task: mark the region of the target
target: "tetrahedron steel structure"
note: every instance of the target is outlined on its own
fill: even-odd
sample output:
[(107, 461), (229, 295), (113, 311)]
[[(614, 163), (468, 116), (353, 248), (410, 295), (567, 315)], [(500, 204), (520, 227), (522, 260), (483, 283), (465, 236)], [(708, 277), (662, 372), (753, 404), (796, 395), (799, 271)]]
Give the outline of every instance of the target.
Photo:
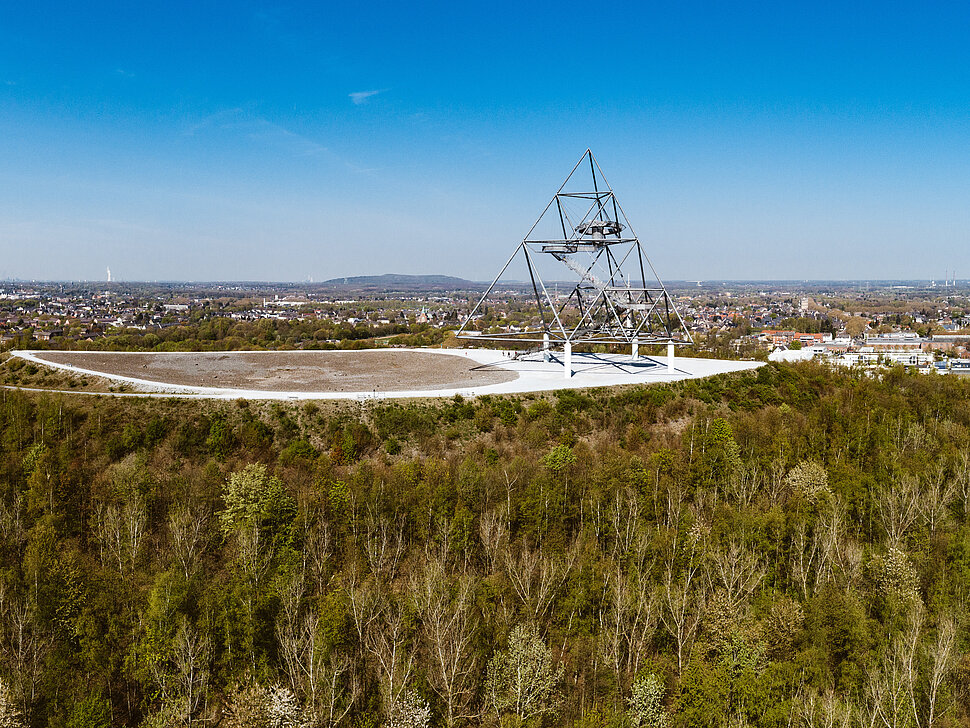
[[(582, 344), (692, 344), (691, 336), (591, 151), (587, 149), (518, 247), (465, 320), (457, 335), (462, 338), (497, 341), (541, 342), (548, 346)], [(538, 321), (511, 331), (465, 333), (488, 298), (517, 258), (525, 264), (538, 309)], [(553, 269), (566, 277), (544, 278), (557, 281), (556, 287), (546, 283), (539, 271)], [(563, 280), (573, 288), (560, 296), (558, 285)]]

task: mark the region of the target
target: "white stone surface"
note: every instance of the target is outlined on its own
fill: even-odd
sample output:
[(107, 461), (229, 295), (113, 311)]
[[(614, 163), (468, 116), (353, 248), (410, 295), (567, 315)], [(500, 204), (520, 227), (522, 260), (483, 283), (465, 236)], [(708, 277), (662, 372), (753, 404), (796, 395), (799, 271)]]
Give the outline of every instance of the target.
[(779, 348), (771, 352), (768, 357), (769, 360), (775, 362), (791, 362), (810, 361), (814, 356), (814, 352), (809, 348), (798, 349), (796, 350)]
[[(668, 369), (666, 357), (639, 356), (635, 359), (627, 354), (590, 354), (573, 352), (571, 356), (572, 377), (565, 379), (561, 352), (537, 352), (522, 358), (514, 358), (515, 352), (485, 349), (400, 349), (391, 351), (416, 351), (469, 358), (484, 367), (497, 367), (515, 372), (519, 376), (515, 380), (491, 385), (433, 390), (370, 391), (366, 392), (287, 392), (175, 385), (105, 373), (97, 370), (46, 361), (38, 356), (43, 351), (13, 351), (13, 355), (37, 364), (78, 374), (96, 376), (134, 387), (151, 396), (175, 396), (184, 398), (306, 400), (342, 399), (357, 400), (395, 398), (451, 397), (458, 394), (469, 398), (485, 394), (506, 394), (606, 386), (670, 382), (756, 368), (762, 366), (761, 362), (676, 357), (673, 370)], [(549, 355), (549, 360), (545, 362), (543, 354)], [(135, 393), (117, 393), (131, 396)], [(347, 351), (349, 357), (356, 352)]]

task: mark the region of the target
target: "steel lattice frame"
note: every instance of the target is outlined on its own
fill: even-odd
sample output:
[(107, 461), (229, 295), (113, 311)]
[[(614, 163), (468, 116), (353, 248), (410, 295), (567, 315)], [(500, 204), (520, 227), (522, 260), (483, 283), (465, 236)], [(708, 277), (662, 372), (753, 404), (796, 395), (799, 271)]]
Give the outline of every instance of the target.
[[(642, 246), (591, 151), (587, 149), (525, 237), (468, 316), (458, 332), (459, 339), (569, 344), (690, 344), (694, 341)], [(466, 329), (515, 259), (524, 256), (541, 321), (541, 327), (514, 332), (467, 334)], [(538, 271), (535, 260), (539, 254), (551, 256), (578, 277), (570, 295), (560, 302), (554, 301)], [(539, 240), (531, 236), (548, 215), (557, 216), (561, 238)], [(589, 184), (578, 191), (565, 191), (573, 177), (588, 166)], [(567, 209), (572, 200), (588, 202), (581, 218), (571, 219)], [(571, 302), (577, 306), (578, 320), (566, 323), (563, 315)], [(634, 271), (632, 277), (623, 272), (625, 265)]]

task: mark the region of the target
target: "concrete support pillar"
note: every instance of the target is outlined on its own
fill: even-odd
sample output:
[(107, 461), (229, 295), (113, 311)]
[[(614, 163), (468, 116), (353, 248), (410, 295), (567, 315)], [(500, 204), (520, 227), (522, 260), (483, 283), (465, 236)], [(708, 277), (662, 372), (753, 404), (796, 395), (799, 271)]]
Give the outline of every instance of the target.
[(635, 360), (638, 358), (639, 348), (639, 338), (634, 338), (632, 342), (631, 354), (631, 358)]
[(550, 361), (550, 340), (549, 335), (547, 332), (543, 334), (543, 343), (542, 347), (543, 353), (543, 361)]
[(572, 350), (571, 343), (567, 341), (564, 345), (564, 375), (567, 380), (572, 377)]
[(675, 364), (675, 347), (672, 342), (668, 342), (667, 347), (667, 368), (669, 373), (673, 373)]

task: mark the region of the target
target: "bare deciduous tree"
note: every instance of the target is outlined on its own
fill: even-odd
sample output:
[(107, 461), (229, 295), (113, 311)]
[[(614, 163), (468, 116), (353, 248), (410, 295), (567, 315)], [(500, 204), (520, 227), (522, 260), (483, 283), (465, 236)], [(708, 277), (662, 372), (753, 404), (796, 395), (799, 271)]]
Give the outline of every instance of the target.
[(140, 546), (144, 537), (147, 520), (147, 507), (143, 498), (137, 494), (131, 494), (125, 501), (122, 511), (122, 516), (127, 538), (128, 556), (132, 570), (134, 570)]
[(609, 505), (608, 512), (613, 538), (613, 557), (631, 552), (640, 528), (642, 509), (637, 493), (631, 488), (618, 489)]
[(479, 523), (479, 535), (486, 557), (489, 573), (494, 573), (500, 569), (502, 565), (503, 550), (507, 545), (507, 515), (504, 508), (495, 508), (482, 513)]
[(175, 557), (182, 569), (186, 580), (191, 575), (204, 548), (208, 537), (208, 526), (211, 514), (209, 510), (202, 508), (195, 508), (187, 506), (181, 506), (172, 510), (169, 516), (169, 528)]
[(701, 621), (706, 600), (705, 578), (703, 578), (699, 530), (695, 528), (685, 548), (686, 563), (678, 575), (676, 552), (671, 552), (668, 557), (662, 583), (659, 587), (657, 597), (660, 605), (659, 618), (674, 641), (677, 655), (678, 673), (683, 673), (685, 659)]
[(963, 451), (959, 459), (955, 465), (955, 480), (957, 488), (962, 500), (964, 522), (970, 521), (970, 453)]
[(438, 694), (445, 706), (445, 722), (450, 728), (458, 721), (472, 717), (471, 707), (474, 696), (478, 666), (476, 654), (472, 642), (477, 625), (473, 610), (474, 580), (467, 576), (448, 578), (443, 557), (435, 558), (431, 557), (411, 581), (411, 592), (421, 617), (423, 642), (428, 658), (428, 681), (434, 691)]
[(258, 592), (269, 569), (273, 556), (273, 551), (265, 542), (266, 540), (258, 524), (252, 523), (240, 527), (236, 533), (237, 546), (238, 550), (237, 554), (241, 567), (251, 586), (254, 594)]
[(726, 495), (740, 505), (744, 507), (748, 506), (763, 489), (766, 479), (763, 472), (757, 464), (752, 464), (740, 468), (728, 481), (725, 487)]
[(322, 655), (317, 648), (316, 635), (319, 618), (311, 611), (304, 613), (299, 612), (291, 617), (281, 614), (276, 627), (276, 634), (284, 669), (293, 692), (312, 705), (316, 704), (318, 692), (322, 678)]
[(915, 700), (916, 680), (916, 660), (922, 614), (913, 614), (905, 631), (893, 638), (881, 662), (870, 670), (866, 681), (861, 708), (862, 724), (868, 728), (906, 728), (914, 723), (918, 727), (919, 723)]
[(662, 495), (662, 523), (668, 530), (677, 528), (683, 515), (685, 496), (684, 488), (680, 483), (673, 479), (669, 479)]
[(11, 688), (27, 714), (37, 696), (37, 692), (47, 655), (53, 643), (53, 637), (43, 630), (37, 618), (36, 606), (29, 598), (20, 596), (0, 583), (0, 653), (12, 679)]
[(379, 684), (385, 706), (390, 706), (406, 686), (413, 670), (416, 654), (414, 649), (411, 623), (406, 614), (405, 606), (398, 597), (377, 582), (373, 577), (362, 579), (357, 569), (352, 569), (348, 591), (349, 604), (356, 631), (361, 644), (366, 651), (373, 656)]
[(326, 577), (334, 547), (332, 529), (327, 522), (321, 520), (312, 524), (305, 534), (303, 551), (305, 567), (318, 591), (322, 592), (325, 588)]
[(0, 543), (5, 543), (14, 546), (18, 546), (26, 539), (26, 529), (24, 521), (24, 509), (23, 498), (17, 494), (9, 508), (4, 499), (0, 501)]
[(830, 557), (828, 563), (832, 579), (838, 579), (842, 586), (848, 588), (854, 586), (861, 577), (863, 554), (863, 549), (858, 540), (852, 537), (846, 527), (845, 506), (841, 499), (835, 498), (831, 501), (831, 510), (826, 513), (820, 522), (820, 526), (827, 533), (823, 539)]
[(945, 522), (950, 506), (956, 498), (958, 486), (956, 481), (949, 478), (941, 465), (930, 477), (927, 485), (918, 502), (918, 508), (922, 521), (931, 534), (935, 534), (940, 525)]
[(363, 688), (359, 671), (348, 656), (338, 653), (331, 653), (322, 666), (323, 681), (320, 686), (318, 717), (328, 727), (338, 726), (347, 716), (360, 696)]
[(349, 658), (339, 653), (326, 654), (320, 643), (319, 632), (319, 618), (315, 611), (306, 608), (303, 602), (305, 583), (303, 575), (299, 572), (283, 584), (280, 590), (280, 611), (276, 626), (276, 635), (284, 670), (289, 680), (292, 691), (304, 701), (309, 715), (329, 726), (337, 725), (349, 712), (360, 693), (361, 687), (358, 673)]
[(657, 626), (657, 600), (648, 578), (648, 570), (636, 569), (628, 576), (615, 561), (614, 566), (607, 572), (605, 590), (608, 608), (600, 613), (599, 649), (601, 654), (614, 672), (618, 686), (624, 686), (639, 670), (644, 661), (649, 645)]
[(385, 580), (393, 579), (405, 550), (404, 525), (403, 518), (398, 518), (396, 522), (391, 523), (385, 518), (371, 514), (367, 520), (364, 537), (364, 551), (371, 570), (374, 574)]
[(378, 616), (381, 594), (373, 578), (365, 578), (361, 573), (359, 565), (355, 564), (348, 567), (346, 589), (351, 614), (358, 641), (363, 646), (365, 636)]
[(390, 701), (396, 700), (408, 683), (412, 673), (416, 656), (412, 643), (411, 628), (403, 607), (397, 600), (386, 599), (380, 611), (379, 619), (375, 621), (365, 635), (365, 648), (374, 656), (378, 670), (382, 691), (386, 699)]
[(714, 550), (711, 554), (711, 576), (723, 590), (732, 607), (736, 606), (743, 600), (750, 596), (760, 584), (765, 574), (765, 568), (762, 559), (755, 553), (737, 541), (732, 541), (726, 548)]
[(205, 696), (209, 678), (209, 668), (212, 656), (211, 643), (208, 636), (198, 633), (187, 621), (183, 619), (172, 644), (172, 657), (177, 671), (178, 689), (180, 694), (179, 709), (183, 723), (188, 726), (192, 726), (196, 714)]
[(848, 728), (854, 724), (856, 716), (852, 705), (841, 698), (831, 689), (820, 695), (813, 691), (806, 696), (797, 698), (794, 702), (795, 714), (804, 728)]
[(846, 536), (837, 542), (837, 547), (835, 562), (841, 578), (841, 584), (847, 588), (855, 586), (861, 577), (864, 552), (862, 545), (855, 539)]
[(516, 553), (507, 550), (505, 562), (507, 575), (516, 593), (533, 620), (537, 620), (547, 611), (559, 590), (565, 582), (578, 554), (578, 547), (576, 543), (566, 554), (547, 556), (542, 548), (532, 549), (523, 543)]
[[(834, 579), (834, 565), (837, 558), (851, 559), (852, 554), (844, 549), (844, 522), (840, 504), (835, 503), (824, 511), (810, 533), (805, 522), (801, 520), (796, 524), (792, 542), (792, 557), (791, 570), (793, 579), (799, 587), (803, 597), (807, 599), (815, 593), (819, 586)], [(852, 569), (852, 560), (841, 563), (845, 568)]]
[(920, 493), (918, 482), (914, 477), (904, 476), (890, 486), (877, 489), (874, 503), (876, 514), (887, 536), (889, 547), (897, 547), (916, 519), (919, 513)]
[(926, 724), (927, 728), (934, 728), (938, 719), (938, 706), (942, 687), (952, 668), (956, 638), (956, 627), (952, 619), (947, 618), (940, 622), (937, 629), (936, 640), (927, 648), (925, 656), (927, 663), (927, 717)]
[(776, 503), (781, 501), (783, 492), (787, 488), (785, 477), (787, 472), (785, 458), (779, 454), (769, 465), (766, 480), (766, 495), (770, 503)]
[(98, 503), (93, 520), (94, 531), (99, 544), (102, 565), (106, 565), (110, 559), (122, 575), (130, 574), (135, 565), (147, 522), (147, 510), (143, 498), (136, 493), (127, 498), (121, 506), (108, 503)]

